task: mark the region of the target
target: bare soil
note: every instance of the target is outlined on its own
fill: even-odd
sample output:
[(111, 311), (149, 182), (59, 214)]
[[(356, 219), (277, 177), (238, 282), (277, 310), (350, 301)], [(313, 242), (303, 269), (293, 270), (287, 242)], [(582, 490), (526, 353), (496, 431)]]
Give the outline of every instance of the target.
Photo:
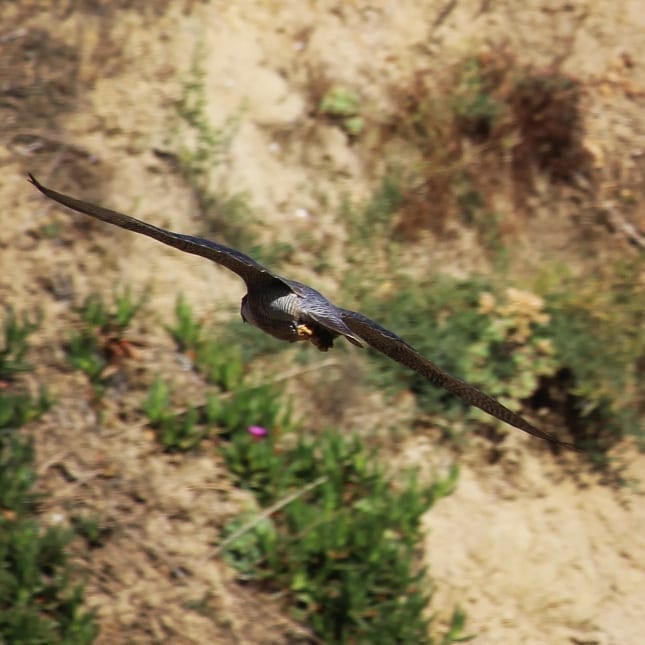
[[(332, 81), (359, 92), (366, 112), (384, 120), (396, 111), (396, 89), (420, 69), (439, 76), (468, 53), (506, 48), (524, 63), (546, 68), (555, 65), (584, 82), (585, 148), (591, 157), (599, 187), (583, 209), (574, 192), (538, 179), (526, 211), (510, 228), (513, 270), (529, 275), (546, 260), (560, 259), (582, 275), (609, 258), (642, 252), (645, 223), (645, 13), (639, 0), (598, 0), (574, 3), (500, 0), (364, 2), (241, 0), (138, 2), (20, 0), (0, 6), (0, 198), (4, 206), (0, 234), (0, 302), (26, 312), (40, 307), (45, 321), (35, 340), (36, 379), (45, 380), (58, 401), (50, 413), (27, 429), (36, 439), (41, 486), (50, 495), (42, 513), (45, 522), (66, 524), (75, 513), (96, 513), (111, 531), (103, 546), (89, 551), (76, 544), (75, 557), (87, 575), (87, 604), (97, 610), (101, 643), (267, 643), (299, 641), (307, 635), (283, 614), (280, 603), (241, 585), (224, 562), (210, 556), (224, 522), (253, 502), (236, 488), (211, 444), (194, 454), (164, 455), (137, 409), (153, 376), (166, 371), (183, 380), (186, 403), (200, 396), (200, 385), (181, 361), (162, 326), (171, 320), (177, 294), (182, 293), (201, 317), (221, 323), (237, 317), (242, 286), (236, 277), (206, 262), (66, 213), (41, 199), (24, 179), (32, 171), (44, 183), (187, 234), (203, 230), (195, 194), (158, 150), (168, 150), (176, 104), (197, 50), (201, 52), (209, 120), (217, 127), (241, 113), (240, 124), (224, 163), (212, 168), (212, 184), (230, 193), (247, 193), (263, 239), (295, 246), (289, 275), (311, 283), (333, 298), (344, 266), (345, 229), (335, 214), (343, 197), (367, 198), (385, 164), (375, 149), (355, 143), (336, 124), (316, 116), (314, 97)], [(425, 558), (436, 587), (431, 609), (444, 621), (456, 603), (465, 608), (476, 643), (596, 643), (600, 645), (639, 643), (645, 630), (643, 584), (645, 573), (645, 508), (641, 480), (645, 459), (630, 444), (617, 447), (633, 484), (616, 490), (579, 467), (579, 477), (530, 437), (511, 433), (496, 464), (485, 463), (477, 451), (463, 458), (459, 489), (428, 513)], [(85, 378), (67, 368), (62, 346), (74, 319), (72, 308), (88, 294), (126, 285), (150, 295), (145, 312), (131, 333), (140, 346), (135, 360), (127, 362), (99, 408), (92, 404)], [(458, 221), (439, 234), (427, 229), (409, 248), (418, 275), (441, 268), (458, 276), (488, 269), (488, 256)], [(326, 401), (325, 414), (336, 420), (348, 417), (333, 407), (351, 406), (354, 425), (369, 421), (375, 432), (385, 430), (379, 419), (409, 419), (409, 399), (387, 415), (379, 396), (359, 387), (329, 403), (330, 388), (313, 372), (291, 387), (311, 389), (311, 401)], [(453, 456), (425, 435), (405, 440), (394, 459), (440, 469)], [(315, 253), (324, 246), (336, 269), (318, 272)], [(499, 207), (512, 210), (510, 197), (498, 189)]]

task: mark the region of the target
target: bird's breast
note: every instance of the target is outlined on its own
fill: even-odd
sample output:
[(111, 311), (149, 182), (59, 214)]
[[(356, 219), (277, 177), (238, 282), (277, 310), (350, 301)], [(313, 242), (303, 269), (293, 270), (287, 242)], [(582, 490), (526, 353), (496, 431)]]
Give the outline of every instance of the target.
[(247, 321), (267, 333), (279, 339), (290, 341), (298, 340), (297, 326), (300, 312), (298, 297), (292, 291), (265, 289), (257, 293), (250, 292), (247, 297), (245, 310), (243, 312)]

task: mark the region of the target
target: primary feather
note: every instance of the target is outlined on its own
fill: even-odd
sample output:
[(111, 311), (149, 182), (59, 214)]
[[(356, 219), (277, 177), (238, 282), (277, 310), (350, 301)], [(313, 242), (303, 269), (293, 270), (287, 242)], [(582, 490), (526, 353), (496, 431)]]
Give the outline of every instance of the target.
[(550, 434), (540, 430), (496, 400), (473, 386), (445, 372), (421, 354), (403, 339), (362, 314), (350, 310), (340, 309), (341, 316), (349, 328), (370, 346), (397, 362), (419, 373), (433, 384), (450, 392), (466, 402), (503, 421), (536, 437), (571, 448), (575, 446), (556, 439)]

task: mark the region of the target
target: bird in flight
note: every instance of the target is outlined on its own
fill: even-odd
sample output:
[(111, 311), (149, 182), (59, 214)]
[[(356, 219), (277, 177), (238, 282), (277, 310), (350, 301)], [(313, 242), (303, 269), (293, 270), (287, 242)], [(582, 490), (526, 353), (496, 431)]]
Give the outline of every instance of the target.
[(471, 385), (445, 372), (422, 355), (403, 339), (362, 314), (336, 306), (312, 287), (277, 275), (244, 253), (209, 240), (166, 230), (121, 213), (86, 202), (45, 187), (31, 173), (28, 178), (40, 192), (50, 199), (71, 209), (100, 220), (149, 237), (182, 251), (204, 257), (233, 271), (246, 283), (247, 291), (241, 302), (241, 316), (243, 320), (278, 339), (291, 342), (308, 341), (322, 351), (330, 350), (335, 339), (342, 336), (354, 345), (362, 347), (364, 343), (381, 352), (393, 360), (419, 373), (435, 386), (441, 387), (492, 416), (525, 432), (554, 444), (576, 449), (572, 444), (561, 441), (552, 435), (537, 428), (490, 396)]

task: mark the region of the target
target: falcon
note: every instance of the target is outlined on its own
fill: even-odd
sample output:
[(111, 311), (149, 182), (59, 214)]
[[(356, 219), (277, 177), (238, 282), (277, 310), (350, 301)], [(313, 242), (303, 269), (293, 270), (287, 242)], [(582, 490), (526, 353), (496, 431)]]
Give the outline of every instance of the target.
[(423, 356), (402, 338), (360, 313), (338, 307), (312, 287), (276, 274), (242, 252), (209, 240), (166, 230), (124, 214), (95, 205), (45, 187), (29, 173), (30, 182), (46, 197), (73, 210), (114, 225), (149, 237), (185, 252), (203, 257), (223, 266), (237, 274), (246, 284), (247, 292), (241, 300), (241, 316), (244, 322), (251, 324), (277, 339), (291, 342), (308, 341), (322, 351), (328, 351), (336, 338), (342, 337), (359, 348), (366, 344), (397, 362), (423, 376), (433, 385), (440, 387), (494, 417), (529, 434), (554, 444), (576, 449), (572, 444), (560, 441), (551, 434), (537, 428), (522, 417), (475, 387), (447, 373)]

